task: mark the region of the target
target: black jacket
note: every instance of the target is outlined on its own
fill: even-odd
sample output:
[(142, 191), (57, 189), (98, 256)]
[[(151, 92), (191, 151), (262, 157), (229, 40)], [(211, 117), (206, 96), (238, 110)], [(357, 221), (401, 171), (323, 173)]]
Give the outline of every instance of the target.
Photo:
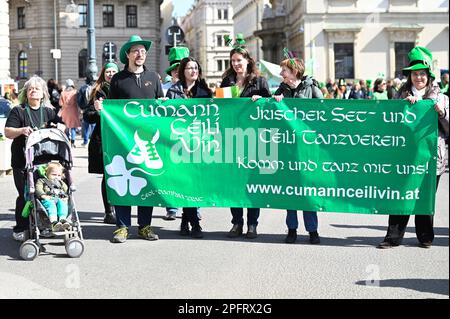
[(283, 82), (280, 86), (275, 93), (275, 95), (279, 95), (283, 94), (284, 98), (323, 98), (323, 95), (321, 91), (318, 87), (317, 81), (312, 78), (313, 77), (308, 76), (304, 76), (301, 82), (296, 89), (293, 89)]
[[(83, 115), (85, 120), (86, 120), (91, 124), (96, 124), (91, 136), (90, 141), (88, 147), (88, 173), (104, 174), (103, 158), (102, 145), (101, 135), (100, 116), (100, 112), (97, 111), (94, 106), (94, 102), (91, 100), (88, 106)], [(109, 91), (109, 86), (107, 82), (102, 87), (96, 94), (94, 101), (101, 98), (106, 99)]]
[[(178, 82), (172, 85), (167, 92), (166, 97), (170, 99), (186, 99), (187, 97), (184, 91), (182, 83), (179, 80)], [(197, 84), (196, 87), (193, 88), (193, 92), (195, 92), (195, 96), (192, 97), (194, 98), (208, 98), (212, 97), (212, 92), (207, 90), (203, 88)]]
[(108, 98), (111, 99), (156, 99), (164, 96), (161, 83), (158, 74), (155, 72), (147, 70), (144, 65), (144, 70), (138, 78), (136, 74), (129, 72), (126, 68), (114, 75), (111, 81), (111, 86)]
[[(255, 95), (259, 95), (263, 97), (271, 97), (270, 90), (267, 81), (264, 77), (257, 77), (246, 86), (240, 96), (241, 97), (251, 97)], [(236, 80), (234, 76), (231, 76), (224, 78), (221, 84), (221, 88), (229, 87), (236, 85)]]

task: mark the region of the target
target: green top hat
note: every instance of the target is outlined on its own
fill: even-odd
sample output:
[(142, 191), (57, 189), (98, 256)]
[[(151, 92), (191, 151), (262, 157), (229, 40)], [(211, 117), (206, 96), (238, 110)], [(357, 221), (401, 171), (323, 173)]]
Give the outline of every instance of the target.
[(409, 67), (402, 69), (402, 73), (407, 76), (409, 75), (411, 71), (416, 70), (424, 69), (428, 69), (431, 77), (435, 80), (435, 75), (431, 72), (432, 58), (433, 60), (432, 54), (428, 49), (424, 47), (416, 46), (408, 54), (408, 58), (410, 62)]
[(126, 43), (121, 47), (120, 54), (120, 61), (124, 64), (128, 64), (128, 62), (127, 53), (132, 46), (137, 45), (143, 45), (147, 51), (151, 48), (152, 44), (152, 41), (147, 41), (143, 40), (140, 36), (136, 35), (132, 35)]
[(170, 65), (170, 66), (165, 72), (169, 75), (171, 75), (171, 71), (178, 67), (180, 65), (180, 61), (185, 58), (189, 57), (190, 52), (188, 48), (186, 47), (172, 47), (169, 52), (169, 57), (168, 57)]

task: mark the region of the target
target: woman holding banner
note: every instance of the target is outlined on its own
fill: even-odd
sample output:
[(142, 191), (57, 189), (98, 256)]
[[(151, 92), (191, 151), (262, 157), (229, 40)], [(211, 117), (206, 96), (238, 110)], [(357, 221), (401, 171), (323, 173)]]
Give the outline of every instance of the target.
[[(407, 54), (410, 61), (410, 66), (403, 69), (403, 74), (407, 76), (407, 82), (401, 87), (398, 98), (407, 100), (412, 104), (424, 99), (432, 99), (436, 101), (434, 108), (438, 115), (438, 145), (437, 176), (436, 191), (438, 186), (441, 175), (445, 173), (446, 159), (445, 155), (446, 151), (445, 138), (449, 132), (449, 102), (448, 97), (440, 93), (439, 88), (435, 81), (435, 75), (431, 72), (431, 67), (433, 59), (431, 53), (427, 48), (416, 46)], [(410, 215), (390, 215), (389, 217), (387, 234), (384, 239), (377, 247), (383, 249), (390, 248), (401, 244), (409, 219)], [(426, 248), (430, 248), (434, 239), (433, 220), (433, 215), (415, 215), (416, 235), (419, 241), (419, 247)]]
[[(283, 81), (275, 93), (274, 97), (278, 103), (284, 98), (317, 98), (322, 99), (324, 98), (322, 92), (319, 88), (318, 82), (309, 76), (304, 76), (305, 68), (303, 60), (299, 59), (295, 53), (289, 52), (285, 49), (286, 59), (281, 62), (280, 65), (282, 70), (280, 74), (283, 79)], [(306, 229), (309, 233), (310, 238), (309, 240), (311, 244), (320, 244), (320, 238), (317, 231), (318, 227), (318, 219), (316, 211), (303, 211), (303, 217)], [(298, 218), (296, 210), (287, 210), (286, 223), (288, 227), (288, 234), (284, 241), (287, 243), (294, 244), (297, 238)]]
[[(271, 97), (270, 90), (266, 79), (260, 76), (257, 68), (256, 63), (244, 46), (245, 42), (241, 33), (236, 36), (236, 42), (233, 49), (230, 54), (231, 67), (222, 75), (223, 80), (221, 84), (221, 88), (232, 87), (239, 91), (237, 96), (242, 98), (251, 97), (254, 101), (260, 97)], [(228, 234), (228, 238), (235, 238), (241, 236), (243, 232), (243, 208), (231, 208), (232, 217), (232, 227)], [(253, 239), (257, 237), (257, 230), (258, 220), (260, 212), (260, 208), (248, 208), (247, 215), (247, 222), (248, 230), (246, 234), (246, 238)]]
[[(179, 99), (202, 98), (212, 98), (212, 93), (202, 76), (202, 71), (198, 62), (192, 58), (188, 57), (181, 60), (178, 70), (179, 81), (173, 85), (167, 92), (166, 97), (169, 99)], [(192, 207), (187, 208), (183, 208), (182, 219), (180, 230), (180, 235), (185, 236), (191, 235), (194, 238), (202, 238), (203, 236), (202, 230), (198, 213), (198, 208)], [(191, 224), (192, 230), (189, 229), (189, 223)]]
[(87, 110), (83, 114), (85, 120), (90, 124), (95, 124), (95, 125), (88, 148), (88, 172), (95, 174), (102, 174), (101, 191), (105, 212), (104, 223), (111, 224), (116, 224), (116, 218), (113, 206), (109, 204), (106, 193), (106, 188), (104, 171), (102, 143), (100, 121), (100, 114), (102, 110), (102, 103), (99, 102), (108, 97), (110, 87), (110, 83), (113, 75), (120, 71), (118, 67), (114, 62), (108, 62), (102, 69), (100, 75), (93, 88), (91, 93)]

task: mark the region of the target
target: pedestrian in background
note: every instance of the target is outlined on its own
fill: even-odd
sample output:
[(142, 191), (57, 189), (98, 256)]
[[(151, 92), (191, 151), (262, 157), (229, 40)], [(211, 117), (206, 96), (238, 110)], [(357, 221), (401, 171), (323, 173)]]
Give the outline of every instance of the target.
[(386, 89), (387, 88), (387, 84), (385, 80), (381, 78), (377, 78), (374, 83), (373, 92), (373, 100), (388, 100), (388, 93)]
[(68, 130), (67, 134), (71, 142), (71, 146), (75, 148), (76, 130), (78, 128), (81, 126), (80, 118), (81, 114), (80, 110), (77, 105), (76, 96), (77, 91), (74, 84), (73, 80), (67, 79), (65, 83), (67, 87), (61, 93), (59, 104), (61, 106), (60, 115)]

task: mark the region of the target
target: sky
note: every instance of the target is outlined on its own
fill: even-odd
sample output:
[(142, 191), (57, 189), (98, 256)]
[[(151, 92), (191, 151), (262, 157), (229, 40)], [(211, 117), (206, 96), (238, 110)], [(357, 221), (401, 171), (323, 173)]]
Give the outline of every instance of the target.
[(174, 11), (173, 15), (176, 16), (184, 16), (188, 11), (190, 9), (194, 2), (194, 0), (172, 0), (172, 1), (174, 5)]

